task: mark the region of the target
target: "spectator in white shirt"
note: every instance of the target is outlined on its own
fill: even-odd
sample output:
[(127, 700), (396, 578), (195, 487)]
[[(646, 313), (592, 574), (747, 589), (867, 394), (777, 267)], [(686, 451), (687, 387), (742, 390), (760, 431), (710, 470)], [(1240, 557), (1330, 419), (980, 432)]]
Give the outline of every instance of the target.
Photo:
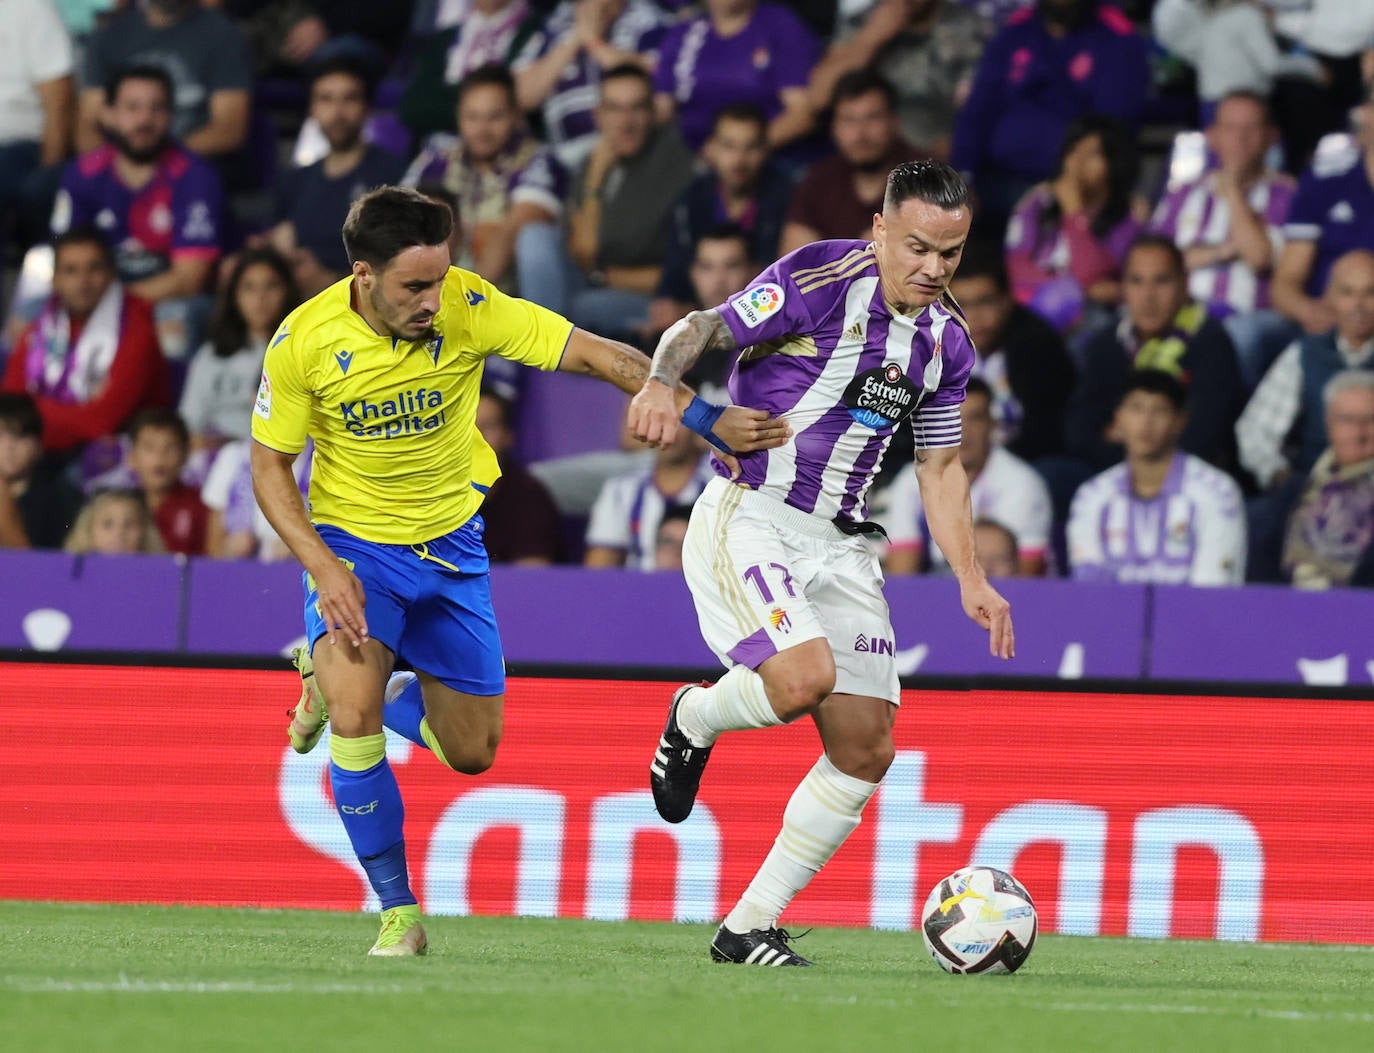
[(1139, 370), (1129, 378), (1113, 426), (1126, 451), (1125, 461), (1086, 481), (1073, 499), (1068, 527), (1069, 561), (1074, 579), (1134, 583), (1210, 585), (1241, 584), (1246, 563), (1246, 527), (1239, 487), (1227, 474), (1177, 447), (1186, 418), (1185, 391), (1179, 380), (1160, 370)]
[[(961, 408), (962, 440), (959, 450), (960, 459), (969, 478), (973, 517), (992, 519), (1009, 529), (1017, 538), (1021, 571), (1031, 576), (1044, 573), (1052, 519), (1052, 505), (1046, 485), (1033, 468), (995, 442), (991, 390), (985, 381), (973, 376), (968, 381), (965, 400)], [(927, 535), (915, 471), (903, 470), (888, 489), (882, 518), (889, 542), (885, 564), (888, 575), (918, 573), (928, 548), (932, 568), (943, 569), (946, 565), (945, 556)]]

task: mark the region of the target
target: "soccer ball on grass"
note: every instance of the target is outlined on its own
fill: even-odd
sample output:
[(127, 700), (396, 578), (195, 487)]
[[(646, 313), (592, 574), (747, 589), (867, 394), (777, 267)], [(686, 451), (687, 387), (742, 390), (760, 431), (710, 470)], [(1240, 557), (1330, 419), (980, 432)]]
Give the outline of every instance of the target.
[(933, 961), (948, 973), (1014, 973), (1029, 957), (1037, 934), (1037, 914), (1029, 893), (1012, 875), (986, 866), (971, 866), (960, 869), (939, 882), (930, 893), (923, 908), (921, 918), (923, 941)]

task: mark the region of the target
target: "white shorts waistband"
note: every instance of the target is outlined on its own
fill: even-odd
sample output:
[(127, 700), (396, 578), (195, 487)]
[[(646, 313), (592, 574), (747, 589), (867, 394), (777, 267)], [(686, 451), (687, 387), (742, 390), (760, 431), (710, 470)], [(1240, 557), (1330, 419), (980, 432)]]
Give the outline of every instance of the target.
[(778, 499), (758, 491), (732, 483), (722, 477), (718, 476), (708, 484), (708, 489), (715, 488), (716, 492), (713, 496), (718, 500), (722, 499), (727, 491), (737, 491), (739, 507), (746, 508), (769, 521), (810, 536), (825, 540), (845, 540), (848, 536), (832, 522), (793, 507)]

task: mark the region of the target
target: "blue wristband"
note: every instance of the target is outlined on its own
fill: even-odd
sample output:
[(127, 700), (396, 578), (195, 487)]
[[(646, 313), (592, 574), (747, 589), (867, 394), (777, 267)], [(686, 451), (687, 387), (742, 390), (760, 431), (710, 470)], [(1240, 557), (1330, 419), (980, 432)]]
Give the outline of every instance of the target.
[(682, 416), (682, 424), (689, 429), (702, 437), (714, 447), (724, 453), (733, 454), (732, 450), (713, 433), (713, 427), (725, 410), (725, 406), (718, 406), (707, 402), (698, 396), (695, 396)]

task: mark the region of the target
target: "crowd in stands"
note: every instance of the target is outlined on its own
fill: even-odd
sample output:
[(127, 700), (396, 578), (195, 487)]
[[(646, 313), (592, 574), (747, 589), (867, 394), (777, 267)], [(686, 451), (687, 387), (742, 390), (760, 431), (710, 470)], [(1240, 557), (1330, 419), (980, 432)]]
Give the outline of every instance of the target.
[[(950, 161), (973, 187), (974, 230), (951, 288), (979, 354), (961, 416), (979, 556), (992, 574), (1204, 585), (1285, 581), (1304, 588), (1374, 585), (1374, 1), (1340, 0), (397, 0), (390, 3), (240, 0), (0, 0), (0, 261), (5, 299), (0, 344), (0, 547), (290, 559), (253, 500), (248, 427), (266, 347), (291, 309), (351, 271), (338, 231), (351, 202), (376, 184), (405, 183), (450, 203), (456, 216), (452, 261), (591, 330), (652, 350), (660, 333), (691, 311), (724, 304), (775, 258), (817, 239), (868, 239), (893, 164), (924, 157)], [(678, 568), (691, 505), (710, 474), (709, 451), (689, 432), (665, 450), (585, 448), (590, 401), (505, 362), (490, 363), (477, 421), (505, 473), (483, 508), (493, 562), (655, 570)], [(942, 573), (944, 559), (925, 531), (911, 435), (896, 435), (868, 505), (886, 529), (887, 574)], [(718, 402), (728, 398), (729, 360), (701, 361), (689, 379)], [(302, 492), (309, 486), (309, 450), (296, 463)]]

